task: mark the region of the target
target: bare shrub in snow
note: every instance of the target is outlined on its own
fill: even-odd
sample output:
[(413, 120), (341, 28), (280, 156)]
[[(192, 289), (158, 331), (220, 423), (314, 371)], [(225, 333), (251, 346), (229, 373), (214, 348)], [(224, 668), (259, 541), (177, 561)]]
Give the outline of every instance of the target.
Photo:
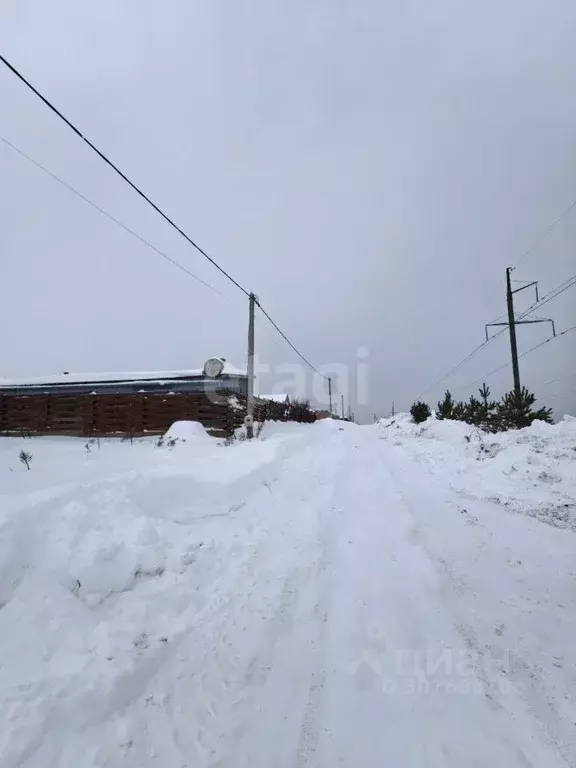
[(19, 459), (26, 467), (29, 472), (30, 466), (33, 456), (31, 453), (22, 449), (19, 454)]

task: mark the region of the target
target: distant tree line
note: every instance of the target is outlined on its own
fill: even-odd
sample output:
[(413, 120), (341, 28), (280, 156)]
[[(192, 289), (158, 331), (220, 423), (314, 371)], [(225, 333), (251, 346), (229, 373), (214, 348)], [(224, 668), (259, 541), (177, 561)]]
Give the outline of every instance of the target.
[[(501, 401), (497, 402), (490, 399), (490, 388), (484, 383), (479, 390), (479, 399), (473, 395), (465, 402), (454, 402), (451, 393), (447, 390), (442, 401), (438, 402), (436, 410), (436, 418), (443, 420), (451, 420), (462, 421), (492, 433), (529, 426), (534, 420), (540, 420), (549, 423), (553, 423), (552, 410), (544, 407), (534, 410), (533, 406), (536, 399), (535, 395), (523, 387), (518, 398), (514, 391), (505, 394)], [(427, 403), (418, 400), (412, 405), (410, 412), (415, 423), (421, 423), (431, 416), (431, 410)]]

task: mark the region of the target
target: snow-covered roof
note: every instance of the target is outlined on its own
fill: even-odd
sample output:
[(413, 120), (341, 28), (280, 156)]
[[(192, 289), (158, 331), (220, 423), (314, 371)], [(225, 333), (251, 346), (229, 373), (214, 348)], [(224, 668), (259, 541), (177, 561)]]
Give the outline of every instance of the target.
[[(0, 388), (54, 384), (55, 385), (62, 384), (105, 383), (131, 381), (135, 382), (144, 381), (159, 381), (194, 378), (204, 376), (203, 369), (186, 369), (182, 370), (121, 372), (75, 373), (63, 373), (44, 376), (16, 379), (8, 379), (0, 378)], [(221, 375), (232, 376), (246, 376), (247, 372), (237, 368), (226, 361)]]
[(280, 394), (260, 394), (258, 398), (270, 400), (275, 402), (284, 403), (289, 402), (289, 395), (284, 393)]

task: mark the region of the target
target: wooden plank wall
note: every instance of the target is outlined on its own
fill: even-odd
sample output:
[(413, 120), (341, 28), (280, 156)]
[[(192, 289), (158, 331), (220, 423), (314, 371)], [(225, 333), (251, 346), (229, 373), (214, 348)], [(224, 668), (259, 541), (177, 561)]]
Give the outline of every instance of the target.
[[(218, 436), (228, 435), (243, 424), (246, 411), (246, 398), (237, 395), (219, 394), (206, 395), (177, 393), (172, 395), (162, 394), (67, 395), (41, 396), (0, 395), (0, 433), (11, 435), (71, 435), (87, 437), (97, 436), (163, 434), (176, 420), (197, 420), (211, 433)], [(296, 406), (290, 406), (270, 401), (257, 399), (255, 405), (255, 422), (269, 420), (311, 422), (316, 420), (316, 414)]]

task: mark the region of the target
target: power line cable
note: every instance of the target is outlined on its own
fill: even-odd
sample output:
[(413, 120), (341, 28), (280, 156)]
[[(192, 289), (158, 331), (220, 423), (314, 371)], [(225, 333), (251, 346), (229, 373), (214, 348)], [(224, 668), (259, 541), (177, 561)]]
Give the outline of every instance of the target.
[(506, 330), (502, 329), (476, 347), (470, 353), (451, 369), (442, 377), (422, 392), (417, 399), (419, 399), (452, 376), (481, 351), (489, 345)]
[(560, 285), (550, 291), (546, 294), (537, 302), (532, 305), (520, 315), (520, 318), (524, 317), (529, 313), (536, 309), (538, 309), (564, 292), (575, 285), (576, 285), (576, 275), (569, 278)]
[(36, 160), (0, 134), (0, 140), (10, 148), (78, 197), (138, 240), (172, 264), (218, 295), (223, 296), (216, 289), (169, 256), (111, 214), (102, 208)]
[[(105, 210), (91, 200), (8, 140), (0, 134), (1, 141), (64, 187), (140, 241), (171, 263), (220, 296), (223, 296), (214, 287), (204, 281), (185, 267), (173, 259)], [(289, 340), (260, 304), (256, 301), (258, 307), (276, 330), (307, 365), (322, 376), (318, 370), (309, 362)]]
[[(506, 332), (506, 328), (502, 328), (487, 340), (483, 342), (474, 349), (464, 358), (452, 368), (442, 377), (422, 392), (418, 399), (432, 390), (459, 371), (464, 365), (497, 338)], [(516, 319), (520, 320), (524, 318), (533, 311), (541, 307), (558, 296), (566, 290), (576, 285), (576, 275), (569, 278), (543, 296), (539, 301), (534, 303), (518, 315)], [(502, 315), (493, 322), (496, 322), (506, 315)], [(460, 387), (457, 391), (464, 388)]]
[(574, 199), (566, 209), (542, 232), (536, 237), (529, 248), (521, 255), (514, 268), (514, 269), (518, 269), (520, 265), (528, 256), (532, 254), (543, 241), (576, 207), (576, 199)]
[[(539, 302), (536, 302), (520, 314), (517, 319), (522, 319), (536, 308), (538, 308), (555, 298), (569, 288), (576, 284), (576, 276), (573, 276), (543, 296)], [(458, 388), (456, 391), (460, 391), (473, 385), (501, 370), (509, 366), (511, 362), (506, 362), (493, 370), (489, 373), (477, 379), (469, 384)], [(547, 339), (519, 355), (520, 358), (552, 340), (563, 335), (576, 328), (576, 325), (560, 333)], [(495, 338), (507, 329), (503, 329), (490, 338)]]
[[(19, 79), (53, 112), (141, 197), (202, 255), (249, 298), (251, 294), (193, 240), (156, 204), (135, 184), (70, 121), (17, 70), (5, 57), (0, 54), (0, 59), (11, 72)], [(314, 371), (325, 378), (329, 378), (320, 373), (302, 354), (281, 330), (271, 317), (257, 301), (257, 305), (280, 335), (304, 362)], [(101, 209), (100, 211), (120, 224), (120, 223)], [(176, 262), (173, 262), (180, 268), (186, 270)], [(159, 252), (163, 256), (167, 258), (166, 254)], [(54, 175), (55, 180), (61, 181)], [(83, 198), (88, 202), (88, 198)]]
[(542, 386), (559, 383), (575, 376), (576, 376), (576, 373), (571, 373), (573, 374), (568, 374), (565, 376), (557, 378), (553, 380), (549, 380), (544, 382), (542, 382), (540, 386)]
[(319, 375), (328, 380), (328, 377), (321, 373), (295, 346), (288, 338), (262, 306), (259, 300), (256, 298), (256, 304), (260, 310), (280, 335), (300, 358), (315, 372)]
[(562, 396), (576, 394), (576, 389), (572, 390), (565, 390), (561, 392), (554, 393), (546, 395), (546, 399), (551, 399)]
[[(576, 274), (566, 280), (533, 303), (526, 309), (521, 312), (517, 317), (517, 319), (522, 319), (535, 309), (537, 309), (560, 294), (564, 291), (576, 284)], [(504, 313), (487, 325), (491, 325), (508, 316)]]
[[(540, 342), (519, 355), (519, 359), (527, 355), (555, 339), (557, 339), (575, 330), (576, 330), (576, 325), (575, 325), (563, 331)], [(507, 362), (497, 367), (487, 374), (485, 374), (477, 379), (466, 385), (457, 389), (456, 391), (460, 391), (471, 387), (475, 384), (480, 382), (488, 378), (497, 372), (511, 365), (510, 361)]]
[[(0, 134), (0, 140), (21, 156), (48, 175), (54, 180), (77, 196), (96, 210), (102, 214), (178, 268), (219, 295), (222, 296), (214, 287), (207, 283), (145, 239), (118, 219), (95, 203), (22, 150)], [(319, 372), (302, 354), (281, 330), (272, 318), (262, 307), (257, 299), (256, 304), (264, 315), (280, 335), (311, 369), (323, 377), (328, 378)]]
[(141, 197), (167, 222), (230, 281), (248, 297), (250, 293), (209, 255), (155, 203), (134, 183), (102, 152), (69, 120), (19, 72), (5, 57), (0, 54), (0, 61), (17, 77), (55, 114), (81, 139), (137, 193)]
[[(256, 314), (256, 318), (257, 326), (258, 330), (263, 333), (267, 332), (263, 329), (268, 329), (269, 325), (266, 319), (262, 314), (262, 317)], [(279, 338), (278, 340), (276, 333), (273, 333), (275, 329), (271, 329), (270, 334), (270, 338), (275, 348), (280, 351), (284, 350), (283, 342)]]

